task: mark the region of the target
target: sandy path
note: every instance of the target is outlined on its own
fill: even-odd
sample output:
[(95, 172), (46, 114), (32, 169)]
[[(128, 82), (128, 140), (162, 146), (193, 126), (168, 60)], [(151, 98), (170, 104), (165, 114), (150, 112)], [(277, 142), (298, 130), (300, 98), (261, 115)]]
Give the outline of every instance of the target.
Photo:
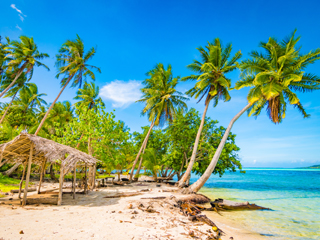
[[(187, 218), (179, 213), (179, 209), (175, 208), (161, 200), (140, 199), (143, 198), (161, 196), (171, 198), (173, 195), (179, 198), (179, 194), (171, 192), (162, 192), (162, 190), (167, 189), (175, 190), (175, 188), (164, 184), (160, 187), (156, 187), (154, 183), (142, 183), (149, 186), (138, 186), (134, 184), (122, 187), (113, 187), (101, 188), (97, 191), (90, 192), (88, 195), (77, 195), (74, 201), (70, 194), (63, 194), (63, 206), (57, 206), (43, 205), (37, 206), (29, 205), (25, 207), (5, 205), (0, 205), (0, 239), (9, 240), (14, 240), (19, 239), (23, 240), (54, 239), (108, 239), (112, 240), (143, 239), (192, 239), (188, 234), (190, 229), (194, 230), (196, 236), (200, 239), (206, 239), (205, 233), (212, 228), (205, 224), (190, 222)], [(247, 231), (240, 228), (227, 219), (214, 213), (210, 213), (211, 219), (227, 234), (220, 239), (225, 240), (229, 240), (231, 236), (236, 240), (253, 240), (266, 239), (258, 234)], [(104, 198), (108, 196), (121, 192), (134, 192), (147, 188), (152, 191), (142, 193), (143, 195), (119, 198)], [(138, 205), (142, 203), (145, 207), (151, 205), (158, 213), (149, 213), (138, 209)], [(24, 234), (18, 233), (22, 230)], [(132, 209), (129, 208), (132, 203)]]

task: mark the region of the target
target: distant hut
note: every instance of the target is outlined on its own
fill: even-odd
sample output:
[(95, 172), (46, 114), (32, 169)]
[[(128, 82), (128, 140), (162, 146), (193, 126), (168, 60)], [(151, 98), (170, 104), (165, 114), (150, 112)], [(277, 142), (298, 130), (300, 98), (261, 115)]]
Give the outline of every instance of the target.
[(59, 185), (58, 205), (61, 205), (62, 200), (62, 196), (64, 176), (70, 171), (74, 170), (73, 193), (75, 197), (76, 171), (77, 162), (87, 166), (93, 166), (97, 163), (97, 159), (85, 153), (65, 145), (54, 142), (54, 141), (37, 136), (25, 133), (22, 133), (11, 141), (0, 145), (0, 166), (6, 163), (20, 163), (24, 165), (23, 175), (20, 183), (19, 196), (20, 196), (23, 181), (26, 169), (27, 168), (26, 180), (22, 205), (26, 205), (28, 188), (32, 163), (41, 166), (40, 179), (38, 189), (38, 193), (40, 193), (41, 184), (43, 180), (44, 172), (46, 163), (56, 163), (59, 159), (61, 163)]

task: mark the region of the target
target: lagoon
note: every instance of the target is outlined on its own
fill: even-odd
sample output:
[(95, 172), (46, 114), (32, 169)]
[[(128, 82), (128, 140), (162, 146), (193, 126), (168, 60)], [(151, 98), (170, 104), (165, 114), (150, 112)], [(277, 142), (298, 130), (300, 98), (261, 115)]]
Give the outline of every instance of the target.
[[(303, 240), (320, 239), (320, 210), (319, 206), (320, 202), (320, 170), (314, 169), (283, 169), (261, 168), (246, 168), (244, 174), (239, 172), (232, 173), (228, 172), (221, 178), (217, 176), (212, 176), (200, 191), (211, 198), (223, 198), (238, 201), (248, 201), (266, 207), (273, 209), (273, 211), (252, 211), (224, 212), (223, 215), (238, 222), (241, 222), (244, 227), (264, 235), (269, 239), (283, 240), (286, 239)], [(196, 181), (198, 177), (192, 174), (191, 182)]]

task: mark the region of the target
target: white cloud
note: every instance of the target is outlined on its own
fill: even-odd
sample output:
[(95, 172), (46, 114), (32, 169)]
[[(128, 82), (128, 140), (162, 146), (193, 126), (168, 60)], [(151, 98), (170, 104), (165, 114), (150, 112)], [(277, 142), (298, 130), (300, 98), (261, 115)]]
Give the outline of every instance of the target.
[(17, 29), (21, 30), (23, 29), (19, 27), (17, 23), (16, 27)]
[(100, 91), (100, 96), (105, 99), (107, 100), (111, 100), (112, 102), (112, 106), (115, 107), (124, 107), (122, 108), (128, 107), (128, 106), (141, 98), (141, 94), (140, 89), (141, 85), (141, 81), (134, 80), (130, 80), (127, 82), (119, 80), (115, 80), (103, 86)]
[(24, 17), (20, 14), (19, 13), (20, 20), (23, 22), (24, 21)]
[(23, 14), (21, 10), (16, 7), (15, 4), (11, 4), (10, 7), (17, 11), (19, 14), (18, 14), (20, 18), (20, 19), (23, 23), (24, 17), (28, 17), (27, 16)]
[(256, 164), (257, 160), (253, 160), (253, 164)]

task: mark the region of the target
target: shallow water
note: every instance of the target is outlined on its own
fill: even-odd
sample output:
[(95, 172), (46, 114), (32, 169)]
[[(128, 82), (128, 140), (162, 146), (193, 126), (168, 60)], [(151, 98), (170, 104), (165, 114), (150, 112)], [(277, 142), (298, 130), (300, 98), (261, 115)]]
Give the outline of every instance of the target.
[[(226, 173), (221, 179), (217, 176), (212, 176), (201, 190), (205, 194), (213, 199), (217, 197), (237, 201), (245, 201), (273, 209), (273, 211), (247, 211), (225, 212), (224, 215), (238, 222), (242, 222), (249, 229), (265, 235), (270, 239), (282, 240), (287, 239), (301, 240), (320, 239), (320, 170), (296, 169), (245, 169), (247, 173), (243, 174), (238, 172), (234, 173)], [(196, 181), (198, 177), (192, 175), (191, 182)]]

